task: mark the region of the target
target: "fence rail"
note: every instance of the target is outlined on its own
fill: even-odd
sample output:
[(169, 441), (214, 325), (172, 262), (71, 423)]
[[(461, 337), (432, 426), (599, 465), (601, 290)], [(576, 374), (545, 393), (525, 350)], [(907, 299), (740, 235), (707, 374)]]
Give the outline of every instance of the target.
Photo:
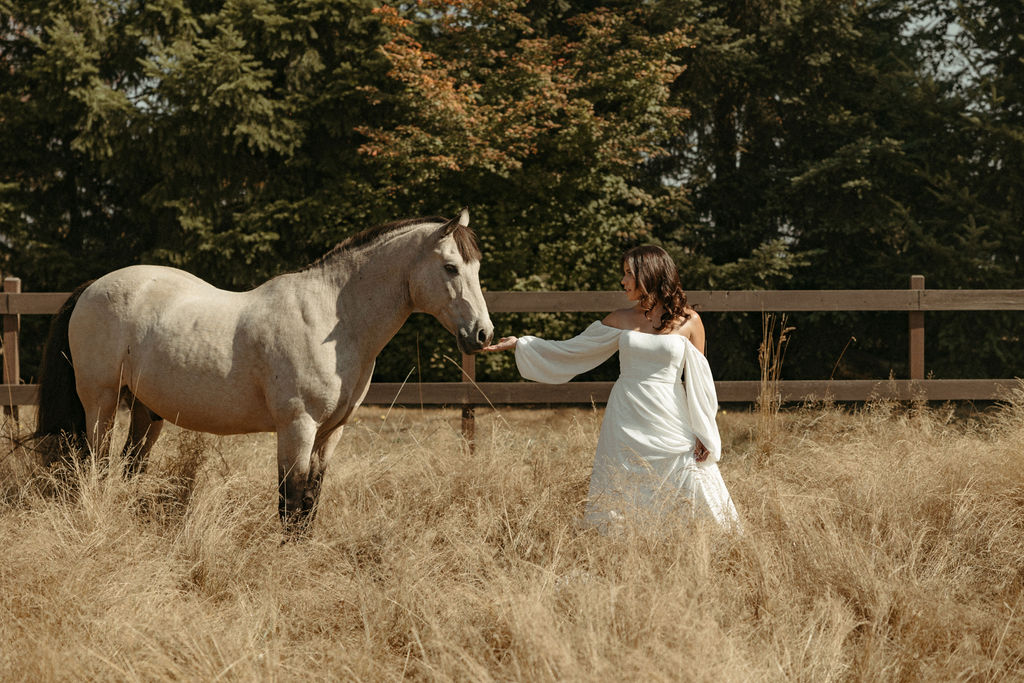
[[(1018, 382), (1013, 379), (925, 379), (924, 340), (924, 314), (928, 311), (1024, 311), (1024, 290), (929, 290), (924, 287), (924, 276), (914, 275), (906, 290), (688, 291), (688, 300), (705, 312), (886, 311), (908, 312), (908, 379), (781, 381), (778, 386), (784, 401), (814, 400), (828, 396), (841, 401), (866, 400), (875, 396), (905, 400), (915, 398), (931, 400), (985, 400), (1002, 398)], [(461, 381), (403, 384), (395, 383), (372, 383), (366, 398), (366, 404), (462, 405), (465, 430), (472, 431), (473, 406), (491, 404), (601, 403), (607, 400), (611, 382), (573, 382), (563, 385), (544, 385), (522, 382), (476, 382), (474, 357), (463, 356)], [(22, 293), (19, 278), (5, 278), (0, 296), (0, 320), (2, 324), (3, 382), (0, 386), (0, 402), (8, 413), (37, 401), (38, 385), (21, 384), (18, 339), (21, 315), (48, 315), (56, 312), (70, 293)], [(616, 291), (576, 292), (520, 292), (500, 291), (484, 293), (490, 312), (605, 312), (629, 305), (624, 293)], [(715, 383), (721, 402), (754, 402), (761, 388), (758, 381), (720, 381)]]

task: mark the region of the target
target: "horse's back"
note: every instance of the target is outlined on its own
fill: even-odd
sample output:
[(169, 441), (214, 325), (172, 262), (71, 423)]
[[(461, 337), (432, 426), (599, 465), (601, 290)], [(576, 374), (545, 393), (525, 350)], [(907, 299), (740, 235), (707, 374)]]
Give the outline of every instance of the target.
[(97, 279), (82, 294), (72, 315), (70, 335), (80, 339), (88, 337), (90, 347), (102, 341), (119, 346), (141, 341), (141, 337), (157, 328), (172, 326), (183, 328), (195, 327), (197, 320), (205, 317), (222, 324), (231, 324), (239, 309), (238, 294), (221, 290), (188, 272), (170, 267), (139, 265), (117, 270)]
[(151, 265), (135, 265), (113, 271), (97, 279), (85, 290), (80, 301), (88, 305), (90, 300), (102, 297), (110, 306), (131, 306), (141, 301), (150, 306), (154, 294), (163, 299), (171, 299), (184, 294), (201, 294), (214, 297), (218, 293), (231, 294), (217, 288), (198, 277), (186, 271), (171, 267)]

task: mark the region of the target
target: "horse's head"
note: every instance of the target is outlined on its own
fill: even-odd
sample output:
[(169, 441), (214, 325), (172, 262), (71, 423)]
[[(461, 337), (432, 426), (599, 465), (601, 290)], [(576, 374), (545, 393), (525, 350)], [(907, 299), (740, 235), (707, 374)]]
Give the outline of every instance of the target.
[(437, 229), (431, 241), (432, 247), (413, 269), (410, 277), (409, 288), (415, 309), (432, 315), (438, 319), (446, 329), (456, 336), (459, 348), (464, 353), (475, 353), (491, 342), (493, 327), (479, 282), (480, 259), (481, 255), (472, 232), (468, 227), (468, 209), (463, 209), (460, 216), (452, 219)]

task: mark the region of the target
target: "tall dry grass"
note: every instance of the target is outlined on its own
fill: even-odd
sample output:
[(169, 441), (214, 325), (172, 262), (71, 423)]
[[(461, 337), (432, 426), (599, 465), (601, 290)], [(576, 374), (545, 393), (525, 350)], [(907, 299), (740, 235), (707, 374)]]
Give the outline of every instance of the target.
[(778, 440), (778, 434), (781, 427), (778, 415), (782, 405), (781, 382), (781, 372), (790, 336), (795, 327), (788, 326), (788, 315), (762, 312), (762, 340), (758, 350), (758, 358), (760, 373), (759, 391), (755, 403), (758, 425), (756, 433), (756, 461), (762, 465), (767, 464), (772, 455), (772, 450)]
[(382, 410), (363, 407), (331, 463), (315, 530), (307, 541), (284, 544), (277, 522), (273, 440), (265, 435), (214, 439), (168, 429), (146, 474), (128, 482), (88, 462), (58, 477), (36, 468), (24, 448), (3, 460), (0, 522), (0, 680), (292, 680), (392, 680), (406, 677), (435, 680), (1020, 680), (1024, 656), (1024, 387), (1011, 404), (966, 420), (949, 408), (876, 402), (854, 411), (823, 405), (782, 412), (769, 468), (757, 462), (757, 414), (731, 411), (719, 416), (727, 452), (721, 468), (745, 523), (741, 537), (686, 523), (655, 535), (634, 527), (609, 537), (578, 529), (600, 417), (596, 410), (479, 411), (476, 455), (461, 446), (456, 411)]

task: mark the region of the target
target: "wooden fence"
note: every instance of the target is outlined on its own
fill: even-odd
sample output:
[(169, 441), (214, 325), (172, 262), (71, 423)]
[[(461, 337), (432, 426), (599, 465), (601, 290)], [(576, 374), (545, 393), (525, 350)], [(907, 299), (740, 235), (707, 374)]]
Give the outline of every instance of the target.
[[(688, 301), (706, 312), (883, 311), (907, 312), (909, 335), (909, 377), (892, 380), (781, 380), (780, 391), (784, 402), (831, 398), (841, 401), (860, 401), (879, 395), (904, 400), (920, 397), (930, 400), (985, 400), (1002, 398), (1018, 382), (1013, 379), (925, 379), (924, 314), (928, 311), (1024, 311), (1024, 290), (929, 290), (924, 287), (924, 276), (914, 275), (907, 290), (688, 291)], [(463, 356), (461, 381), (418, 383), (372, 383), (365, 404), (448, 405), (463, 407), (464, 431), (472, 437), (474, 406), (492, 404), (604, 403), (611, 389), (612, 382), (571, 382), (560, 386), (521, 382), (476, 382), (474, 357)], [(18, 335), (21, 315), (49, 315), (55, 313), (70, 294), (66, 293), (22, 293), (19, 278), (5, 278), (0, 296), (0, 318), (2, 322), (3, 382), (0, 386), (0, 402), (8, 413), (37, 400), (37, 385), (22, 384), (20, 377)], [(484, 292), (490, 312), (605, 312), (629, 305), (622, 291), (576, 292)], [(715, 382), (720, 402), (752, 402), (759, 394), (760, 382), (754, 380)]]

